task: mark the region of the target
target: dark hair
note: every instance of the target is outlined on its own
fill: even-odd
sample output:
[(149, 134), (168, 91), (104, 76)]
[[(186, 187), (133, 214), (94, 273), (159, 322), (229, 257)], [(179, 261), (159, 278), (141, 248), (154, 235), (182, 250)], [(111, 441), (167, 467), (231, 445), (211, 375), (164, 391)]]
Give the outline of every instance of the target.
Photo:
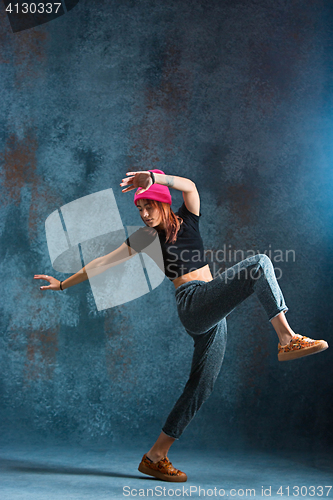
[(183, 219), (179, 216), (175, 214), (168, 203), (148, 199), (149, 203), (155, 208), (159, 209), (165, 229), (166, 235), (166, 242), (174, 243), (177, 239), (177, 235), (181, 225), (183, 223)]

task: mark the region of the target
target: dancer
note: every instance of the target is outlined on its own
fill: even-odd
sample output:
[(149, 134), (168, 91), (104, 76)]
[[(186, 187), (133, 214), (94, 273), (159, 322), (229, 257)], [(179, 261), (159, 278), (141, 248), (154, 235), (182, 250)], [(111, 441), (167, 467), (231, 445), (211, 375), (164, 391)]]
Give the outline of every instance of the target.
[[(165, 175), (163, 171), (156, 170), (128, 172), (120, 184), (123, 194), (137, 188), (134, 201), (146, 226), (138, 230), (116, 250), (87, 264), (82, 270), (63, 281), (44, 275), (35, 275), (34, 279), (43, 279), (49, 282), (49, 286), (41, 286), (41, 290), (62, 290), (88, 279), (87, 271), (96, 273), (126, 260), (147, 247), (145, 238), (157, 233), (162, 250), (165, 275), (173, 282), (178, 315), (186, 331), (194, 340), (194, 350), (189, 378), (182, 393), (167, 418), (157, 440), (148, 452), (144, 454), (138, 469), (142, 473), (170, 482), (183, 482), (187, 480), (186, 474), (173, 466), (167, 455), (171, 446), (180, 436), (211, 393), (222, 364), (226, 345), (227, 330), (226, 317), (236, 306), (255, 293), (265, 310), (269, 320), (278, 336), (278, 361), (286, 361), (321, 352), (329, 347), (325, 340), (314, 340), (296, 333), (290, 327), (285, 316), (288, 309), (276, 278), (271, 260), (264, 254), (258, 254), (240, 262), (213, 278), (205, 257), (203, 243), (199, 232), (200, 208), (200, 198), (195, 183), (187, 178)], [(184, 201), (176, 213), (171, 208), (172, 200), (169, 187), (182, 191)]]

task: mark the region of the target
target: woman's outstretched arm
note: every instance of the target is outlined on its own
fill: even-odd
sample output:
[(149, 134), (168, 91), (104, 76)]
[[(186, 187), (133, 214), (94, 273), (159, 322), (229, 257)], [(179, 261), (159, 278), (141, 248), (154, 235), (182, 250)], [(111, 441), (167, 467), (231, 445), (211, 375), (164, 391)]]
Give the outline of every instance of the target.
[[(131, 258), (136, 252), (125, 243), (124, 243), (112, 252), (104, 256), (95, 259), (85, 266), (79, 271), (62, 282), (62, 288), (63, 290), (87, 280), (89, 278), (100, 274), (109, 268), (117, 265)], [(49, 282), (49, 286), (41, 286), (40, 289), (43, 290), (49, 289), (54, 290), (60, 290), (60, 281), (53, 277), (46, 275), (36, 274), (33, 279), (43, 279)]]
[[(177, 190), (182, 191), (185, 204), (188, 210), (196, 215), (200, 215), (200, 198), (195, 183), (191, 180), (187, 178), (176, 176), (154, 173), (155, 183), (167, 186)], [(149, 171), (140, 171), (138, 172), (128, 172), (125, 174), (129, 177), (122, 179), (120, 186), (126, 186), (122, 191), (124, 193), (133, 189), (141, 187), (140, 194), (146, 191), (153, 183), (151, 175)]]

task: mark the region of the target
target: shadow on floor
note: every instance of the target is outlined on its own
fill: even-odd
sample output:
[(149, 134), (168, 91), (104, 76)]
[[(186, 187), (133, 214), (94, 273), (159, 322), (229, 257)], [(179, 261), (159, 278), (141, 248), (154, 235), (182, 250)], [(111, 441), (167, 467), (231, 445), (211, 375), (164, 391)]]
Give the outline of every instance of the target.
[(2, 459), (0, 456), (0, 469), (15, 472), (43, 474), (43, 473), (47, 474), (76, 475), (81, 475), (88, 476), (86, 475), (99, 476), (112, 477), (128, 479), (140, 479), (144, 480), (155, 479), (139, 475), (135, 475), (116, 473), (108, 471), (104, 471), (93, 469), (75, 467), (48, 465), (33, 462), (29, 461), (8, 459)]

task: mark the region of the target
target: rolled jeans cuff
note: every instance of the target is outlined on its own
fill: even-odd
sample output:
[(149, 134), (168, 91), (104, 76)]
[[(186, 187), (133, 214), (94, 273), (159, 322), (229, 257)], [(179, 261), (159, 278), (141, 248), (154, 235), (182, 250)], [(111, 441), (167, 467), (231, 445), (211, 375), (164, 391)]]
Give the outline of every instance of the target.
[(269, 317), (269, 321), (270, 321), (280, 314), (282, 312), (286, 313), (289, 310), (288, 307), (283, 307), (285, 308), (282, 308), (277, 312), (270, 318)]
[(174, 436), (172, 436), (166, 432), (165, 431), (162, 427), (162, 432), (167, 435), (167, 436), (177, 440), (179, 440), (179, 438)]

